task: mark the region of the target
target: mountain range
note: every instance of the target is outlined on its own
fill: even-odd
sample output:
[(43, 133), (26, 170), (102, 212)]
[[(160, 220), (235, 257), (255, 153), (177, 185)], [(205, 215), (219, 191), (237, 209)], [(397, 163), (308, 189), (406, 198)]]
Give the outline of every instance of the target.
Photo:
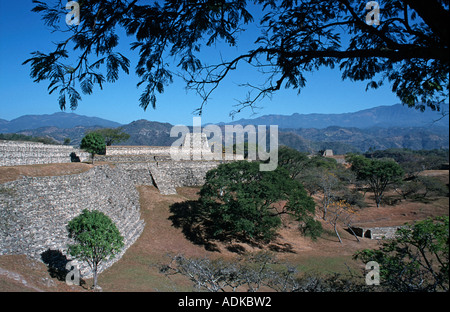
[[(401, 105), (377, 107), (352, 113), (338, 114), (294, 114), (289, 116), (279, 115), (267, 115), (252, 119), (243, 119), (227, 124), (279, 125), (279, 144), (286, 145), (301, 151), (312, 153), (326, 149), (333, 149), (336, 154), (344, 154), (350, 152), (364, 152), (369, 149), (406, 148), (417, 150), (424, 149), (449, 148), (449, 131), (448, 115), (443, 117), (437, 112), (424, 111), (424, 113)], [(10, 121), (0, 119), (0, 133), (17, 133), (30, 136), (51, 138), (61, 143), (68, 137), (71, 141), (70, 145), (79, 145), (82, 137), (88, 132), (102, 127), (115, 128), (121, 126), (124, 132), (130, 134), (130, 139), (119, 145), (135, 145), (170, 146), (177, 138), (170, 138), (171, 124), (141, 119), (125, 125), (112, 121), (95, 117), (90, 117), (69, 113), (59, 112), (51, 115), (26, 115)], [(223, 127), (225, 123), (219, 123)]]
[[(428, 109), (423, 112), (400, 104), (389, 106), (380, 106), (355, 112), (336, 114), (301, 114), (295, 113), (291, 115), (266, 115), (252, 119), (241, 119), (228, 124), (277, 125), (281, 128), (312, 128), (321, 129), (334, 126), (360, 128), (381, 127), (385, 128), (394, 127), (423, 127), (438, 126), (449, 127), (449, 121), (448, 115), (443, 118), (442, 114), (436, 111), (432, 111)], [(448, 104), (443, 107), (443, 111), (448, 112)]]
[(58, 112), (53, 114), (35, 115), (25, 115), (9, 121), (0, 118), (0, 133), (15, 133), (19, 131), (36, 129), (44, 127), (55, 127), (63, 129), (70, 129), (79, 126), (88, 127), (92, 127), (96, 126), (100, 127), (115, 128), (121, 126), (121, 124), (116, 122), (96, 117), (91, 117), (79, 115), (72, 113)]

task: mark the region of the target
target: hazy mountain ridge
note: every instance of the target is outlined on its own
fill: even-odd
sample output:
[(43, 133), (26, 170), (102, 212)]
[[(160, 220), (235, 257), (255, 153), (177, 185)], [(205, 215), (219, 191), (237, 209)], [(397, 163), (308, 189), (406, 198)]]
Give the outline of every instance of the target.
[[(366, 129), (335, 127), (330, 127), (325, 129), (287, 129), (279, 131), (279, 144), (289, 146), (303, 152), (313, 153), (326, 149), (332, 149), (335, 154), (344, 154), (350, 152), (364, 152), (371, 148), (379, 149), (396, 148), (407, 148), (415, 150), (448, 148), (449, 144), (448, 128), (432, 129), (411, 127), (407, 128), (370, 128)], [(171, 124), (140, 120), (121, 127), (130, 135), (130, 139), (119, 144), (121, 145), (169, 146), (178, 138), (170, 138)], [(100, 128), (79, 126), (71, 129), (62, 129), (55, 127), (49, 127), (17, 132), (24, 135), (47, 137), (53, 138), (61, 143), (67, 138), (71, 139), (71, 145), (79, 145), (85, 133)]]
[[(427, 150), (445, 148), (449, 149), (449, 141), (448, 128), (442, 127), (425, 128), (421, 127), (395, 127), (387, 128), (375, 127), (362, 129), (356, 128), (347, 128), (334, 126), (323, 129), (317, 129), (313, 128), (305, 129), (282, 129), (290, 133), (290, 137), (280, 136), (280, 144), (287, 145), (300, 150), (305, 146), (305, 142), (310, 142), (308, 146), (310, 150), (315, 151), (326, 149), (333, 149), (336, 154), (344, 154), (350, 152), (364, 152), (371, 148), (382, 150), (390, 148), (406, 148), (414, 150)], [(302, 138), (303, 144), (296, 144), (295, 136)]]
[(168, 123), (163, 123), (146, 120), (142, 119), (140, 120), (134, 121), (129, 124), (122, 127), (124, 132), (130, 134), (130, 138), (126, 141), (119, 144), (122, 145), (133, 145), (156, 146), (169, 146), (178, 138), (170, 138), (170, 132), (172, 125)]
[[(400, 104), (389, 106), (380, 106), (355, 112), (338, 114), (301, 114), (295, 113), (291, 115), (266, 115), (252, 119), (242, 119), (225, 124), (240, 124), (245, 125), (249, 124), (258, 125), (277, 125), (281, 128), (310, 128), (323, 129), (331, 126), (335, 126), (365, 129), (363, 128), (381, 127), (385, 128), (394, 127), (426, 127), (435, 126), (448, 127), (449, 121), (448, 115), (443, 118), (441, 113), (436, 111), (432, 111), (428, 109), (423, 112), (417, 110)], [(444, 110), (448, 113), (448, 105), (443, 105)]]
[[(383, 106), (357, 112), (344, 114), (311, 114), (307, 115), (293, 114), (311, 120), (315, 119), (315, 127), (287, 127), (286, 116), (278, 115), (269, 115), (254, 119), (249, 123), (238, 123), (243, 125), (252, 124), (264, 124), (269, 121), (279, 125), (279, 144), (286, 145), (304, 152), (309, 152), (313, 153), (324, 149), (333, 149), (336, 154), (344, 154), (350, 152), (364, 152), (371, 148), (379, 149), (396, 148), (407, 148), (416, 150), (425, 149), (449, 148), (448, 116), (436, 123), (428, 122), (435, 120), (437, 115), (421, 115), (415, 114), (424, 114), (409, 108), (394, 106)], [(170, 138), (171, 124), (145, 120), (143, 119), (134, 121), (126, 125), (100, 118), (83, 116), (72, 113), (57, 113), (50, 115), (33, 115), (23, 116), (11, 121), (0, 119), (0, 133), (7, 133), (2, 129), (18, 127), (22, 123), (25, 128), (13, 132), (27, 135), (52, 138), (61, 143), (68, 137), (71, 141), (70, 145), (79, 145), (82, 137), (88, 132), (103, 127), (113, 128), (121, 126), (126, 133), (130, 134), (130, 139), (119, 144), (122, 145), (170, 146), (177, 138)], [(352, 120), (363, 119), (363, 115), (372, 120), (397, 120), (395, 126), (383, 126), (382, 122), (376, 122), (377, 126), (366, 127), (344, 126)], [(326, 120), (341, 120), (343, 125), (323, 126), (328, 122)], [(426, 126), (413, 126), (418, 124), (422, 124), (427, 120)], [(404, 121), (408, 121), (409, 126), (403, 126)], [(410, 110), (403, 115), (404, 109)], [(221, 123), (222, 131), (225, 124)], [(316, 124), (321, 120), (321, 126)], [(354, 120), (352, 124), (358, 124)], [(414, 115), (409, 114), (412, 110)], [(388, 125), (389, 121), (383, 124)]]
[(0, 133), (12, 133), (27, 130), (32, 130), (45, 127), (57, 127), (63, 129), (73, 128), (78, 126), (89, 127), (99, 126), (100, 127), (109, 127), (113, 128), (121, 126), (121, 124), (116, 122), (96, 117), (91, 117), (80, 115), (73, 113), (58, 112), (53, 114), (35, 115), (25, 115), (14, 119), (10, 121), (0, 119)]

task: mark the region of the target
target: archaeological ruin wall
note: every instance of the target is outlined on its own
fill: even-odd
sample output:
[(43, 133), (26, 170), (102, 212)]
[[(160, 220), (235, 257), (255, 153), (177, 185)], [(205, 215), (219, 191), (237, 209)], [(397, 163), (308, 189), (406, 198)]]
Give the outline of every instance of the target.
[[(109, 216), (116, 225), (124, 239), (125, 246), (117, 256), (103, 263), (99, 269), (100, 272), (109, 267), (123, 255), (129, 246), (133, 244), (143, 231), (144, 223), (140, 216), (139, 195), (131, 179), (119, 169), (104, 165), (95, 167), (84, 173), (73, 175), (46, 177), (24, 177), (18, 180), (5, 183), (0, 185), (0, 255), (11, 254), (23, 254), (44, 262), (45, 255), (60, 253), (64, 259), (71, 257), (67, 255), (67, 249), (70, 242), (66, 227), (69, 221), (80, 214), (83, 209), (98, 210)], [(83, 277), (88, 278), (92, 276), (91, 268), (85, 263), (80, 263), (80, 270)]]
[(90, 154), (81, 150), (70, 146), (45, 144), (37, 142), (30, 142), (8, 141), (0, 140), (0, 166), (8, 166), (27, 165), (38, 164), (61, 163), (69, 163), (75, 160), (80, 161), (86, 161), (90, 159)]
[(215, 168), (225, 161), (169, 161), (130, 162), (117, 162), (113, 164), (127, 175), (135, 185), (152, 185), (158, 188), (161, 194), (166, 195), (170, 195), (177, 194), (176, 189), (178, 187), (193, 186), (199, 186), (204, 185), (206, 173), (210, 170)]
[(379, 240), (380, 239), (390, 239), (395, 237), (396, 235), (397, 230), (403, 227), (404, 226), (396, 226), (374, 227), (367, 227), (356, 225), (350, 227), (351, 230), (358, 236), (366, 238), (375, 239)]

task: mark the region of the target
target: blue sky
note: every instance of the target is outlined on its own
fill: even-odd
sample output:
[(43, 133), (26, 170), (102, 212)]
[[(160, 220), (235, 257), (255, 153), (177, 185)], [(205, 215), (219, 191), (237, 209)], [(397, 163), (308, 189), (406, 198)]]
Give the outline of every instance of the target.
[[(48, 82), (34, 83), (29, 74), (30, 66), (21, 64), (29, 57), (31, 52), (38, 50), (45, 53), (53, 51), (52, 41), (57, 41), (58, 35), (52, 34), (40, 19), (40, 15), (30, 11), (33, 7), (31, 0), (0, 0), (0, 119), (10, 120), (27, 114), (50, 114), (60, 111), (57, 100), (57, 94), (49, 95), (47, 91)], [(140, 119), (178, 124), (192, 125), (193, 111), (201, 104), (201, 98), (192, 91), (186, 91), (184, 82), (179, 80), (167, 87), (164, 94), (158, 97), (156, 110), (149, 108), (145, 111), (139, 107), (138, 101), (143, 88), (136, 88), (138, 79), (134, 73), (134, 68), (137, 62), (136, 51), (129, 51), (126, 55), (131, 61), (130, 75), (120, 73), (119, 80), (113, 84), (105, 84), (103, 90), (95, 87), (93, 95), (82, 95), (82, 100), (74, 113), (89, 116), (95, 116), (115, 121), (124, 124)], [(323, 68), (322, 70), (306, 75), (308, 81), (306, 86), (299, 95), (296, 90), (280, 90), (271, 98), (258, 103), (261, 108), (255, 116), (249, 109), (236, 115), (235, 119), (254, 117), (270, 114), (290, 115), (294, 113), (308, 114), (313, 113), (343, 113), (356, 111), (382, 105), (393, 105), (399, 103), (388, 84), (376, 90), (365, 91), (366, 82), (357, 83), (349, 81), (342, 81), (340, 71)], [(217, 90), (203, 112), (202, 123), (212, 123), (232, 121), (229, 114), (237, 103), (236, 99), (243, 99), (247, 91), (236, 85), (244, 78), (261, 79), (249, 71), (238, 71), (224, 84)], [(249, 31), (240, 38), (243, 43), (252, 39), (254, 34)], [(208, 51), (208, 57), (220, 54), (223, 50), (219, 47)], [(128, 47), (125, 42), (121, 47), (127, 52)]]

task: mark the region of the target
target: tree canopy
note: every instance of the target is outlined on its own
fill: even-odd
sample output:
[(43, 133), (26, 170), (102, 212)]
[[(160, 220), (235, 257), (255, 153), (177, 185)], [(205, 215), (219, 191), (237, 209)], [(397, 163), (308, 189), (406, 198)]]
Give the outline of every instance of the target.
[[(25, 63), (31, 64), (31, 76), (37, 82), (47, 80), (49, 93), (59, 90), (59, 106), (64, 110), (68, 102), (73, 110), (77, 107), (82, 94), (92, 94), (95, 84), (101, 88), (105, 82), (116, 82), (120, 71), (128, 74), (131, 64), (129, 58), (118, 51), (119, 41), (118, 30), (122, 29), (136, 41), (129, 48), (138, 52), (138, 62), (134, 68), (140, 80), (138, 86), (144, 87), (139, 100), (141, 108), (156, 107), (156, 97), (172, 82), (175, 75), (181, 75), (185, 80), (188, 88), (196, 91), (204, 100), (196, 112), (201, 113), (211, 94), (231, 73), (247, 63), (258, 69), (265, 79), (264, 83), (249, 81), (245, 85), (249, 90), (248, 97), (242, 99), (233, 114), (284, 87), (300, 90), (306, 86), (305, 73), (318, 70), (323, 67), (339, 67), (343, 79), (367, 82), (367, 88), (377, 88), (387, 81), (402, 103), (415, 108), (439, 110), (442, 102), (447, 101), (449, 92), (449, 0), (382, 0), (376, 1), (339, 0), (332, 2), (325, 0), (284, 1), (266, 0), (204, 0), (200, 1), (182, 0), (151, 1), (123, 0), (79, 0), (80, 25), (65, 25), (63, 21), (68, 12), (62, 1), (32, 1), (36, 4), (32, 11), (41, 13), (45, 25), (64, 34), (66, 39), (56, 43), (53, 52), (35, 51)], [(200, 53), (219, 42), (233, 47), (240, 45), (239, 36), (250, 27), (257, 29), (250, 46), (236, 55), (210, 63)]]
[(376, 205), (379, 207), (385, 191), (388, 185), (392, 184), (401, 180), (404, 174), (404, 171), (400, 165), (391, 159), (369, 159), (360, 155), (349, 155), (345, 158), (352, 164), (351, 168), (356, 174), (357, 179), (366, 182), (369, 186), (370, 190), (374, 193)]
[(97, 275), (98, 265), (108, 257), (112, 257), (124, 247), (123, 238), (113, 221), (102, 212), (95, 210), (91, 211), (84, 209), (80, 215), (74, 218), (68, 223), (67, 228), (70, 238), (74, 239), (74, 244), (69, 245), (69, 253), (73, 256), (88, 263), (93, 270), (94, 276), (94, 283), (93, 288), (97, 287)]
[(200, 201), (205, 217), (211, 225), (211, 230), (215, 237), (235, 238), (243, 240), (263, 240), (267, 241), (272, 239), (281, 223), (280, 216), (284, 214), (292, 215), (296, 220), (300, 221), (301, 226), (309, 236), (315, 237), (320, 234), (318, 222), (314, 220), (315, 204), (312, 198), (308, 196), (302, 185), (297, 181), (293, 180), (285, 169), (280, 167), (272, 171), (260, 171), (258, 162), (239, 161), (230, 163), (222, 164), (207, 173), (204, 184), (200, 191)]
[(104, 153), (106, 146), (104, 137), (99, 133), (93, 132), (91, 132), (84, 136), (81, 141), (80, 148), (85, 150), (91, 154), (92, 159), (92, 163), (94, 163), (94, 158), (95, 154), (99, 154)]
[(123, 132), (123, 128), (119, 127), (120, 128), (103, 128), (92, 131), (92, 132), (97, 133), (103, 136), (105, 141), (106, 146), (112, 146), (110, 145), (115, 144), (128, 140), (130, 137), (129, 133)]

